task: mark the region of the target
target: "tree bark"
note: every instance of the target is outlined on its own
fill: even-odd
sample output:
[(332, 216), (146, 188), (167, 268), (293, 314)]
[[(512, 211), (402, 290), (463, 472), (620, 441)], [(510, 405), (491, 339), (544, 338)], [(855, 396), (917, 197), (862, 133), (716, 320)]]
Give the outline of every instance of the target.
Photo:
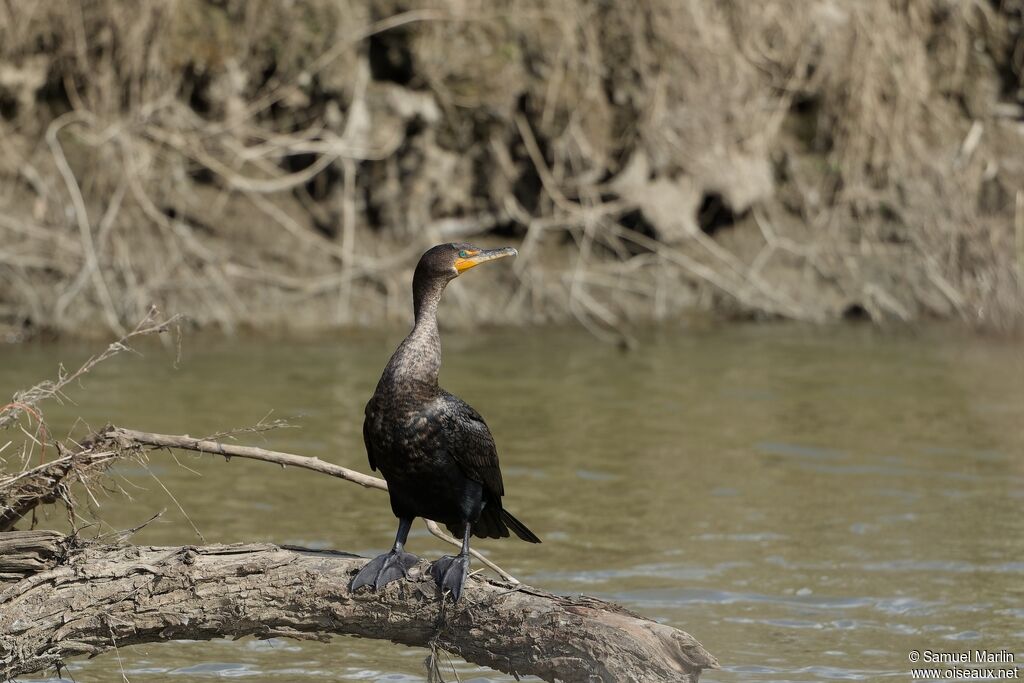
[(384, 639), (406, 645), (443, 648), (469, 661), (516, 675), (532, 674), (551, 681), (697, 681), (702, 669), (718, 667), (715, 659), (690, 635), (643, 618), (612, 604), (588, 597), (566, 598), (525, 586), (472, 577), (460, 603), (442, 602), (422, 562), (408, 579), (392, 583), (381, 592), (349, 592), (350, 579), (366, 560), (346, 553), (257, 544), (168, 547), (84, 544), (55, 532), (12, 532), (0, 534), (0, 680), (48, 669), (75, 655), (93, 655), (121, 646), (178, 639), (206, 640), (228, 636), (283, 637), (326, 639), (335, 634)]

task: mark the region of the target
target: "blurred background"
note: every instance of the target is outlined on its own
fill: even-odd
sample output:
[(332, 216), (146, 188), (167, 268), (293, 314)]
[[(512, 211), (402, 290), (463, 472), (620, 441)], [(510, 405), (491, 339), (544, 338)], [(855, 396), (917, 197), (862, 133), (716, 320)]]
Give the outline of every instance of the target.
[[(0, 396), (10, 396), (79, 363), (146, 316), (151, 305), (183, 317), (180, 336), (106, 362), (40, 409), (53, 437), (80, 436), (107, 423), (165, 433), (211, 434), (281, 416), (295, 426), (238, 439), (368, 470), (361, 434), (363, 405), (411, 319), (410, 279), (419, 253), (442, 240), (517, 247), (520, 256), (453, 281), (440, 308), (444, 354), (443, 385), (479, 409), (496, 435), (511, 509), (545, 540), (541, 546), (492, 539), (476, 545), (519, 579), (553, 591), (603, 597), (692, 633), (724, 664), (701, 680), (722, 682), (908, 679), (908, 650), (1014, 649), (1024, 638), (1024, 356), (1020, 344), (1024, 307), (1024, 3), (1019, 0), (698, 0), (511, 2), (352, 0), (183, 0), (0, 2), (0, 337)], [(315, 475), (252, 463), (153, 454), (148, 463), (121, 464), (75, 511), (87, 535), (132, 527), (166, 511), (132, 540), (158, 545), (267, 540), (376, 554), (392, 541), (394, 520), (382, 495)], [(249, 640), (140, 646), (69, 666), (75, 681), (277, 680), (420, 681), (425, 651), (338, 638), (328, 644)], [(0, 435), (0, 463), (8, 473), (38, 459), (38, 423), (25, 414)], [(409, 548), (429, 559), (447, 552), (417, 524)], [(40, 510), (39, 527), (70, 528), (65, 509)], [(512, 680), (459, 662), (461, 680)]]
[(454, 240), (512, 243), (521, 249), (515, 272), (448, 316), (448, 323), (577, 321), (602, 332), (699, 308), (736, 316), (822, 321), (847, 317), (886, 320), (952, 319), (992, 329), (1020, 325), (1024, 255), (1024, 51), (1021, 0), (728, 1), (558, 2), (270, 0), (78, 1), (0, 4), (0, 277), (0, 318), (9, 336), (113, 331), (139, 320), (149, 303), (187, 314), (200, 326), (321, 329), (409, 318), (406, 284), (415, 256), (432, 243)]

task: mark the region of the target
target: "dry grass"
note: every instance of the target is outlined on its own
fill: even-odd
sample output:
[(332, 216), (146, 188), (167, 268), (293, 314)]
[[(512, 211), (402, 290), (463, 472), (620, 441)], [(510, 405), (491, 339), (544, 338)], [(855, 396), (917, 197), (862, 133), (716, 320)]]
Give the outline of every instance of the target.
[(58, 502), (64, 503), (72, 528), (76, 528), (75, 503), (72, 486), (77, 484), (90, 501), (95, 502), (93, 487), (102, 487), (102, 475), (112, 462), (124, 455), (100, 440), (91, 439), (78, 444), (70, 434), (64, 441), (54, 440), (46, 424), (43, 405), (48, 402), (63, 402), (66, 398), (65, 391), (86, 376), (98, 365), (122, 353), (133, 351), (130, 344), (141, 337), (166, 333), (176, 324), (176, 318), (164, 319), (157, 310), (151, 309), (142, 320), (101, 352), (91, 356), (76, 369), (69, 371), (61, 366), (55, 379), (43, 381), (34, 386), (16, 393), (9, 402), (0, 407), (0, 433), (19, 431), (21, 436), (10, 439), (0, 438), (0, 532), (11, 530), (27, 514), (35, 515), (38, 506)]
[(765, 3), (656, 0), (637, 6), (581, 0), (556, 3), (440, 0), (436, 4), (307, 0), (292, 3), (189, 0), (140, 2), (71, 1), (0, 5), (0, 281), (0, 320), (66, 333), (121, 329), (156, 303), (205, 325), (321, 327), (373, 323), (408, 316), (407, 279), (416, 254), (430, 243), (447, 239), (512, 240), (521, 248), (511, 298), (505, 282), (473, 302), (456, 287), (455, 323), (493, 319), (533, 322), (571, 317), (613, 339), (633, 320), (670, 317), (698, 305), (741, 314), (823, 321), (861, 310), (876, 320), (950, 316), (981, 326), (1010, 328), (1022, 320), (1023, 221), (1024, 143), (1020, 122), (1021, 2), (973, 0), (778, 0)]

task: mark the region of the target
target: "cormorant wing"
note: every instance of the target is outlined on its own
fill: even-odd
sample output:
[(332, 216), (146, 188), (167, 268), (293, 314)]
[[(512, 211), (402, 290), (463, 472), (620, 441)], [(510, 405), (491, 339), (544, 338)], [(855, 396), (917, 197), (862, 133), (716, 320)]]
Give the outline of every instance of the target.
[(377, 470), (375, 453), (374, 452), (373, 440), (370, 435), (369, 431), (370, 427), (370, 423), (373, 418), (375, 396), (370, 399), (365, 407), (364, 412), (363, 434), (364, 444), (367, 454), (370, 467), (373, 472)]
[(453, 395), (443, 392), (439, 399), (441, 411), (444, 416), (444, 438), (450, 445), (449, 451), (467, 477), (483, 484), (485, 491), (499, 498), (504, 495), (503, 482), (495, 443), (490, 431), (481, 415), (464, 401)]

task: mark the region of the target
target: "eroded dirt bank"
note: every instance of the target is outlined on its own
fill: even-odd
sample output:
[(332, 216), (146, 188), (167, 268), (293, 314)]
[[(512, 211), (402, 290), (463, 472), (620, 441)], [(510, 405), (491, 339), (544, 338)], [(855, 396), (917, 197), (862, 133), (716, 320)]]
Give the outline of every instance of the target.
[(460, 239), (519, 246), (517, 265), (454, 293), (447, 322), (579, 320), (599, 333), (638, 320), (670, 318), (692, 308), (809, 320), (854, 316), (882, 319), (958, 318), (972, 325), (1008, 328), (1022, 320), (1021, 270), (1024, 265), (1024, 129), (1020, 0), (871, 0), (852, 4), (826, 0), (611, 3), (592, 1), (487, 3), (444, 0), (431, 5), (378, 0), (95, 2), (7, 4), (0, 11), (0, 319), (13, 338), (41, 330), (75, 335), (120, 328), (141, 317), (150, 303), (190, 315), (199, 325), (326, 327), (408, 317), (407, 284), (416, 255), (431, 242)]

